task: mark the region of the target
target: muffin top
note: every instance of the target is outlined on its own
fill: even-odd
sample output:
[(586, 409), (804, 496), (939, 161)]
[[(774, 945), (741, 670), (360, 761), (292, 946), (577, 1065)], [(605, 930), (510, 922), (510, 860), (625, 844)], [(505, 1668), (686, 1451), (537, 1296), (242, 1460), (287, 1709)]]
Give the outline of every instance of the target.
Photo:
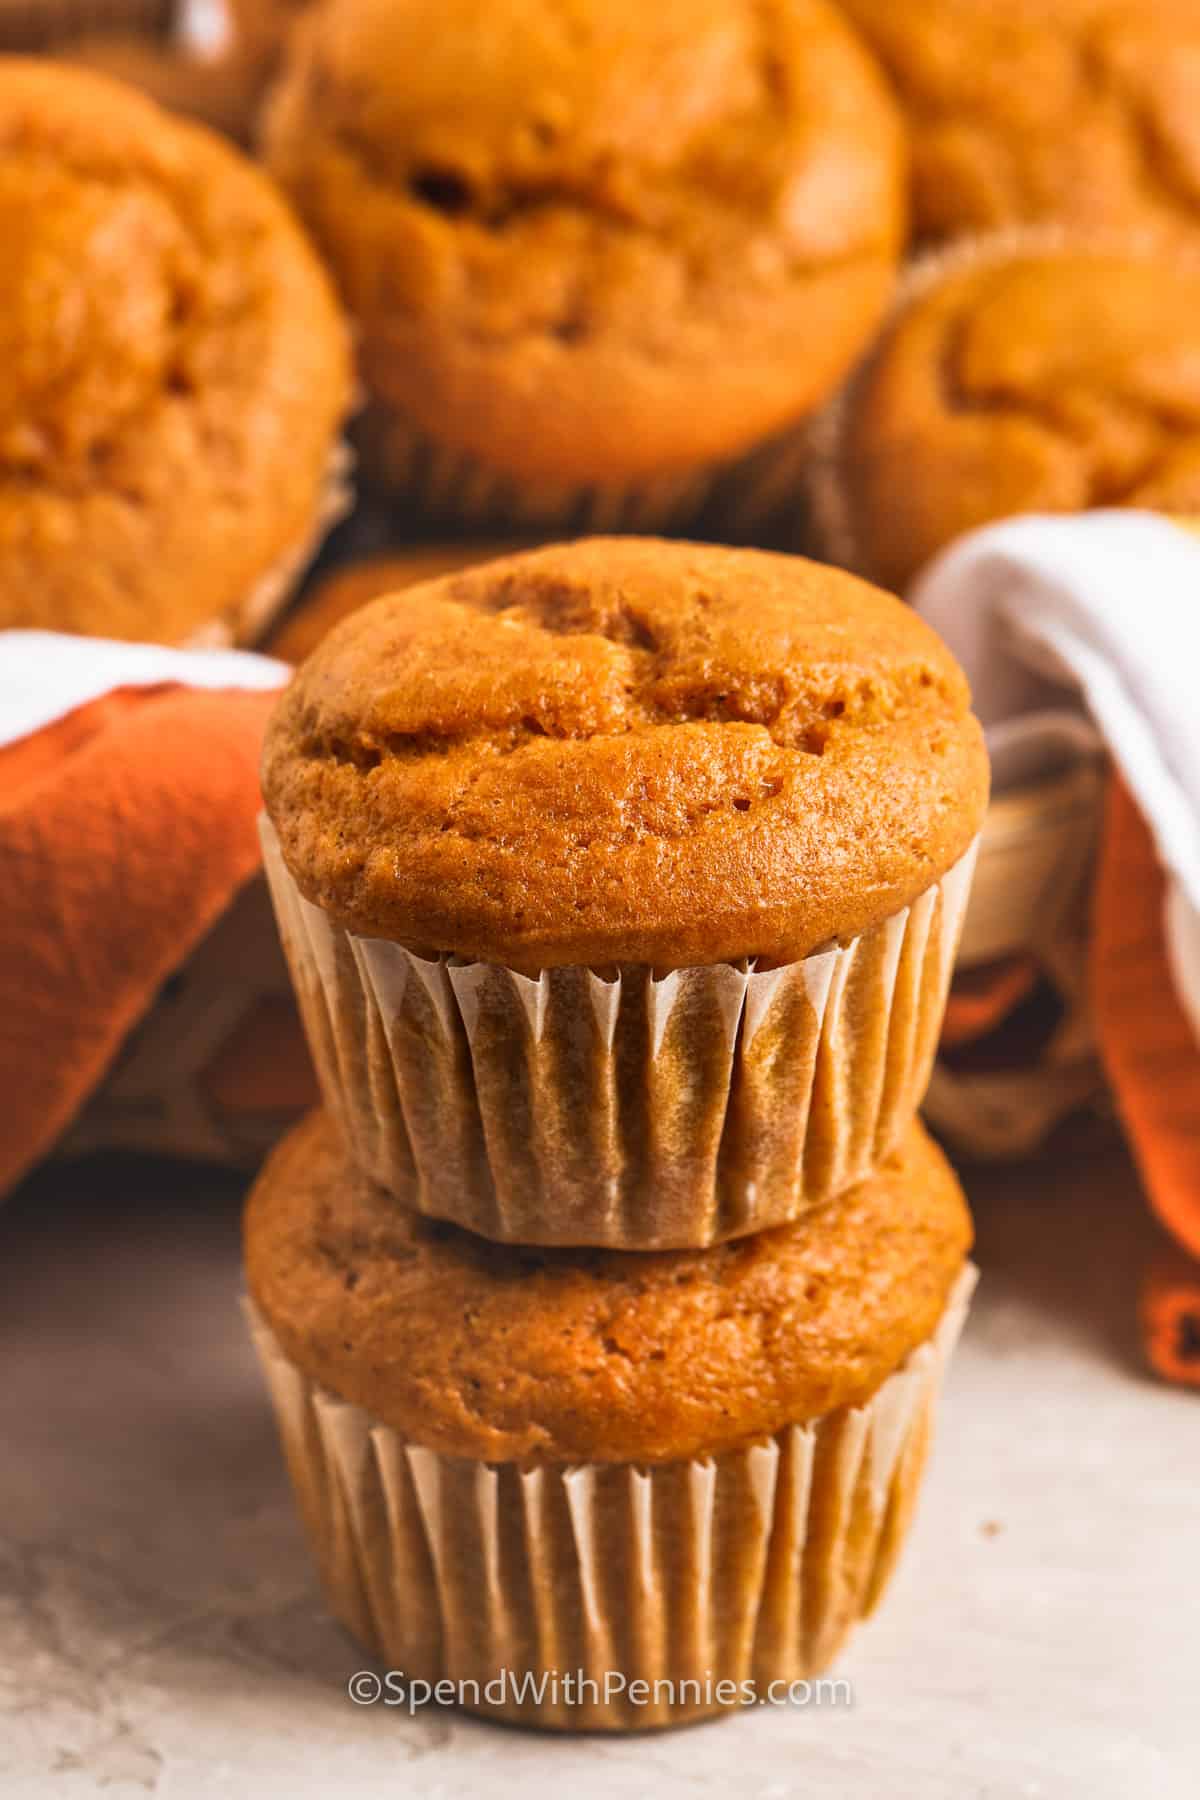
[(0, 626), (36, 626), (111, 636), (178, 641), (235, 609), (312, 528), (351, 385), (346, 335), (329, 284), (285, 205), (261, 173), (212, 134), (176, 120), (116, 82), (63, 65), (0, 57), (0, 354)]
[(491, 543), (467, 540), (457, 542), (431, 543), (343, 564), (314, 583), (288, 617), (273, 631), (263, 648), (282, 660), (298, 664), (306, 658), (337, 623), (371, 599), (490, 560), (525, 547), (517, 541)]
[(1088, 228), (1164, 227), (1172, 231), (1200, 226), (1200, 115), (1192, 72), (1200, 51), (1200, 10), (1193, 0), (904, 0), (840, 0), (842, 9), (870, 43), (893, 79), (911, 128), (914, 224), (920, 236), (938, 239), (1019, 221), (1057, 220)]
[(499, 1462), (659, 1462), (721, 1452), (868, 1398), (909, 1353), (933, 1333), (971, 1244), (971, 1223), (961, 1190), (941, 1152), (915, 1123), (901, 1150), (867, 1181), (793, 1225), (704, 1251), (636, 1253), (526, 1249), (492, 1244), (450, 1226), (422, 1219), (353, 1170), (327, 1117), (313, 1113), (278, 1147), (251, 1193), (244, 1226), (249, 1290), (286, 1354), (304, 1373), (416, 1443), (445, 1454)]
[(511, 475), (567, 482), (620, 481), (729, 456), (800, 415), (826, 395), (878, 322), (901, 246), (906, 169), (895, 107), (871, 58), (827, 0), (570, 0), (329, 0), (300, 25), (265, 120), (266, 155), (322, 243), (361, 332), (362, 368), (371, 393), (425, 435)]
[(627, 538), (586, 540), (505, 559), (371, 602), (333, 629), (284, 694), (266, 733), (264, 795), (289, 869), (304, 894), (350, 931), (531, 970), (556, 964), (783, 962), (866, 929), (928, 889), (971, 844), (987, 800), (987, 759), (963, 674), (937, 635), (901, 602), (839, 571), (783, 555)]
[(1179, 512), (1200, 512), (1200, 259), (1144, 247), (1024, 247), (1015, 235), (918, 276), (913, 290), (845, 399), (834, 468), (844, 559), (873, 579), (902, 588), (934, 554), (968, 529), (1021, 512), (1074, 512), (1096, 507), (1139, 506)]

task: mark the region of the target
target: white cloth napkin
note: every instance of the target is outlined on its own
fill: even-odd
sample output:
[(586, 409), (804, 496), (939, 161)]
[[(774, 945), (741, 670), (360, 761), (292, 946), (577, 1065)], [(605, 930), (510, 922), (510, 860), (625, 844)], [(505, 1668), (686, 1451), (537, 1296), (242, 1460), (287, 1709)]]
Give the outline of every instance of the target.
[(172, 30), (174, 41), (181, 48), (197, 56), (214, 58), (228, 51), (232, 44), (234, 29), (227, 0), (178, 0)]
[(1068, 518), (1033, 516), (1004, 522), (966, 536), (931, 563), (908, 596), (917, 610), (938, 630), (966, 668), (993, 753), (998, 788), (1033, 774), (1073, 742), (1081, 747), (1094, 729), (1119, 768), (1151, 831), (1168, 883), (1165, 926), (1168, 955), (1184, 1006), (1200, 1038), (1200, 541), (1162, 517), (1129, 511), (1103, 511)]
[(38, 630), (0, 630), (0, 746), (29, 735), (76, 708), (116, 689), (174, 684), (196, 688), (268, 690), (284, 685), (292, 671), (285, 663), (250, 652), (231, 650), (179, 650), (156, 645), (83, 637)]

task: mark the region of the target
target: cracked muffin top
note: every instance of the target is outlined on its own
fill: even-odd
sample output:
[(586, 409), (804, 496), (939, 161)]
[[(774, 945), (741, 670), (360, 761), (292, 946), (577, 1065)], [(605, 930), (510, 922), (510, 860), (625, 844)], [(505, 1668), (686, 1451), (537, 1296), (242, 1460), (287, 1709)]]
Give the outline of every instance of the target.
[(0, 57), (0, 583), (0, 626), (34, 626), (116, 637), (179, 641), (239, 610), (257, 583), (300, 545), (314, 525), (352, 382), (346, 333), (325, 275), (282, 199), (260, 172), (206, 130), (180, 122), (116, 82), (59, 64)]
[(501, 1246), (422, 1218), (367, 1181), (346, 1156), (327, 1116), (316, 1112), (292, 1132), (270, 1159), (248, 1199), (244, 1235), (248, 1289), (286, 1355), (303, 1373), (417, 1444), (450, 1456), (528, 1463), (673, 1461), (739, 1447), (844, 1406), (861, 1405), (937, 1326), (971, 1246), (972, 1224), (962, 1192), (942, 1153), (915, 1122), (901, 1148), (868, 1179), (794, 1224), (707, 1250), (630, 1253)]
[(373, 601), (335, 627), (287, 689), (267, 730), (263, 794), (289, 869), (304, 894), (350, 931), (530, 970), (554, 964), (691, 964), (741, 959), (792, 960), (831, 940), (856, 934), (912, 901), (968, 849), (987, 802), (987, 759), (963, 674), (939, 637), (900, 601), (841, 572), (792, 557), (653, 540), (595, 539), (518, 555)]
[(573, 482), (619, 481), (733, 455), (821, 402), (878, 323), (901, 247), (906, 179), (899, 123), (881, 75), (850, 29), (823, 0), (478, 0), (339, 0), (317, 6), (291, 41), (288, 65), (265, 113), (265, 152), (325, 251), (360, 331), (363, 375), (373, 396), (432, 439), (517, 477)]
[(916, 275), (912, 291), (846, 397), (835, 454), (843, 558), (874, 580), (901, 589), (934, 554), (970, 528), (1022, 512), (1068, 513), (1101, 507), (1134, 506), (1184, 513), (1200, 512), (1200, 262), (1150, 248), (1022, 247), (1004, 239)]
[(839, 0), (842, 10), (875, 50), (893, 81), (911, 130), (914, 223), (919, 236), (938, 239), (1021, 221), (1056, 220), (1091, 229), (1200, 227), (1200, 116), (1194, 71), (1200, 51), (1200, 10), (1194, 0), (904, 0)]

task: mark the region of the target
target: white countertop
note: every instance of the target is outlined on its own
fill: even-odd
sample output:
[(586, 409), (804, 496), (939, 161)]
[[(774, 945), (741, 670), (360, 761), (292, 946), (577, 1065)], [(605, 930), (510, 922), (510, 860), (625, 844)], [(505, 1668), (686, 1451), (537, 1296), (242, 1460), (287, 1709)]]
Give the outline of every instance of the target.
[(392, 1708), (355, 1708), (344, 1688), (365, 1657), (324, 1614), (290, 1502), (265, 1397), (238, 1318), (237, 1182), (210, 1174), (112, 1161), (44, 1172), (0, 1216), (0, 1793), (8, 1800), (254, 1797), (314, 1800), (403, 1795), (405, 1800), (730, 1794), (745, 1800), (962, 1800), (1046, 1795), (1047, 1800), (1195, 1800), (1200, 1782), (1200, 1396), (1167, 1391), (1141, 1373), (1132, 1322), (1137, 1272), (1158, 1241), (1124, 1160), (1111, 1155), (972, 1177), (984, 1280), (946, 1395), (938, 1445), (913, 1539), (879, 1617), (864, 1629), (837, 1669), (854, 1684), (852, 1708), (765, 1709), (673, 1734), (621, 1740), (541, 1738), (435, 1711), (410, 1719)]

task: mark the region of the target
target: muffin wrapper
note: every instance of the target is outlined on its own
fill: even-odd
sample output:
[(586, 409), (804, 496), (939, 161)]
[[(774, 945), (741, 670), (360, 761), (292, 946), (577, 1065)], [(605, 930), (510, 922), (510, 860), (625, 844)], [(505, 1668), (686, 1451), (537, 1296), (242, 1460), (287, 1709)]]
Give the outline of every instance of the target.
[(259, 642), (290, 599), (301, 578), (335, 524), (349, 513), (354, 498), (350, 475), (354, 460), (347, 446), (339, 445), (332, 455), (316, 513), (311, 526), (255, 584), (236, 607), (192, 632), (185, 643), (188, 648), (250, 647)]
[[(752, 1683), (759, 1699), (771, 1683), (806, 1679), (826, 1666), (855, 1622), (874, 1610), (912, 1514), (942, 1372), (958, 1336), (976, 1276), (966, 1267), (936, 1330), (863, 1406), (786, 1428), (767, 1442), (705, 1458), (663, 1464), (521, 1467), (447, 1457), (417, 1446), (311, 1381), (290, 1362), (253, 1306), (246, 1308), (277, 1416), (285, 1456), (331, 1609), (377, 1658), (409, 1679), (467, 1684), (456, 1696), (468, 1709), (548, 1728), (632, 1730), (683, 1722), (731, 1704), (730, 1692), (714, 1693), (716, 1682)], [(516, 1687), (522, 1676), (544, 1683), (540, 1699)]]
[(872, 580), (871, 558), (860, 540), (846, 486), (847, 470), (845, 440), (860, 388), (872, 372), (892, 326), (919, 299), (946, 278), (976, 268), (986, 268), (1023, 254), (1052, 255), (1082, 251), (1105, 252), (1151, 249), (1155, 239), (1148, 233), (1107, 234), (1082, 232), (1051, 223), (1009, 227), (963, 239), (916, 257), (904, 272), (896, 288), (888, 317), (884, 320), (874, 346), (829, 404), (812, 420), (803, 433), (803, 453), (795, 465), (804, 469), (797, 497), (807, 516), (807, 549), (821, 559)]
[(635, 1249), (698, 1247), (779, 1224), (864, 1177), (900, 1142), (929, 1080), (974, 862), (975, 847), (914, 903), (858, 938), (773, 970), (729, 965), (686, 967), (662, 976), (633, 965), (603, 977), (583, 967), (552, 968), (533, 979), (498, 965), (419, 956), (392, 942), (348, 934), (302, 897), (282, 861), (275, 832), (263, 821), (264, 859), (283, 939), (326, 1102), (339, 1121), (351, 1155), (369, 1176), (429, 1216), (448, 1219), (494, 1241)]
[(725, 464), (665, 472), (621, 485), (523, 480), (497, 472), (475, 456), (433, 441), (393, 412), (375, 404), (360, 419), (359, 436), (365, 472), (374, 482), (405, 500), (424, 520), (449, 522), (475, 530), (526, 530), (574, 535), (615, 532), (679, 531), (695, 521), (727, 469)]
[(47, 50), (68, 41), (107, 35), (136, 36), (166, 43), (174, 33), (180, 8), (177, 0), (0, 0), (0, 51)]

